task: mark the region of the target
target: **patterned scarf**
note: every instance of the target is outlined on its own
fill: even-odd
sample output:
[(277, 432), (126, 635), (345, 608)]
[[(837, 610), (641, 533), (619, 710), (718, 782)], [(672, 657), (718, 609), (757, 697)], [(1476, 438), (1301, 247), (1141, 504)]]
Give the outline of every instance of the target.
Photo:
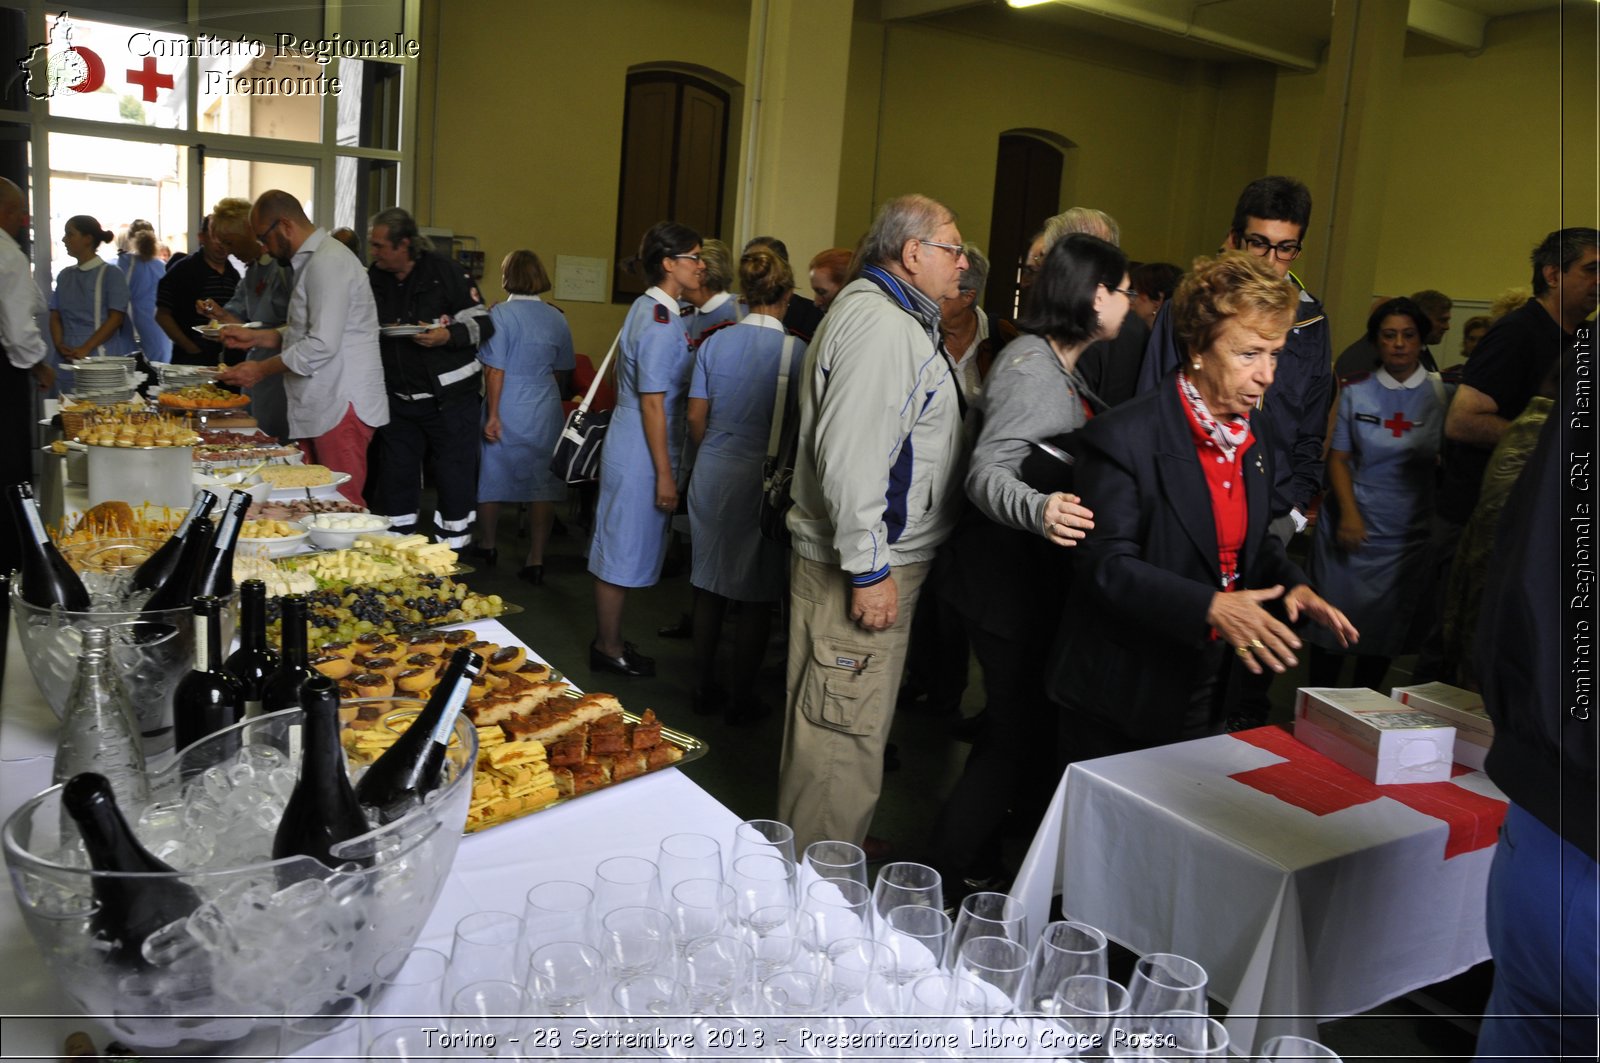
[(1219, 421), (1211, 415), (1201, 395), (1186, 373), (1180, 371), (1177, 377), (1180, 393), (1188, 405), (1196, 421), (1208, 435), (1228, 461), (1233, 461), (1236, 448), (1249, 436), (1248, 414), (1231, 421)]

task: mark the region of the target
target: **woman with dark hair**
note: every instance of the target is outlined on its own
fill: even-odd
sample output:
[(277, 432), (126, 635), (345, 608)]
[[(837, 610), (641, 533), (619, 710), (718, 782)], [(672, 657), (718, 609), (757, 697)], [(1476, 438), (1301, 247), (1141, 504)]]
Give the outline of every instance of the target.
[(589, 570), (595, 577), (597, 632), (591, 646), (590, 669), (630, 676), (653, 676), (656, 663), (623, 639), (622, 616), (628, 588), (651, 586), (658, 581), (665, 555), (670, 520), (678, 502), (677, 479), (684, 438), (684, 415), (693, 348), (678, 301), (699, 288), (704, 268), (699, 234), (682, 224), (661, 221), (644, 234), (637, 262), (651, 287), (633, 303), (622, 327), (617, 355), (617, 402), (602, 450), (594, 531), (589, 552)]
[[(1095, 526), (1078, 550), (1077, 565), (1050, 671), (1049, 695), (1065, 709), (1061, 722), (1072, 759), (1107, 755), (1220, 733), (1238, 695), (1241, 670), (1282, 672), (1293, 665), (1300, 640), (1289, 626), (1307, 618), (1329, 628), (1341, 642), (1354, 642), (1357, 632), (1344, 615), (1315, 592), (1267, 528), (1274, 453), (1253, 434), (1251, 416), (1273, 382), (1277, 358), (1293, 322), (1298, 290), (1261, 259), (1244, 252), (1199, 260), (1176, 289), (1170, 312), (1182, 362), (1157, 387), (1097, 418), (1078, 434), (1077, 491), (1093, 509)], [(1282, 607), (1283, 621), (1267, 609)]]
[(999, 876), (1000, 828), (1009, 808), (1025, 817), (1042, 812), (1059, 777), (1052, 710), (1045, 696), (1040, 667), (1057, 626), (1070, 575), (1070, 553), (1094, 525), (1094, 515), (1071, 490), (1070, 437), (1104, 408), (1075, 370), (1079, 357), (1094, 341), (1115, 338), (1129, 309), (1126, 256), (1114, 245), (1093, 235), (1071, 234), (1054, 243), (1034, 280), (1021, 336), (1001, 349), (985, 382), (983, 419), (965, 483), (972, 505), (936, 562), (938, 594), (959, 614), (983, 672), (986, 704), (964, 771), (934, 827), (931, 857), (949, 884), (970, 880), (973, 889), (991, 888)]
[(1356, 655), (1355, 685), (1378, 689), (1394, 657), (1409, 650), (1412, 623), (1419, 602), (1429, 597), (1426, 586), (1430, 564), (1427, 549), (1434, 506), (1433, 500), (1448, 397), (1438, 374), (1426, 372), (1419, 360), (1432, 322), (1422, 308), (1409, 298), (1396, 298), (1379, 305), (1368, 318), (1366, 339), (1382, 360), (1378, 369), (1343, 380), (1331, 433), (1327, 469), (1329, 487), (1318, 525), (1308, 572), (1331, 603), (1341, 607), (1364, 634), (1358, 650), (1347, 650), (1322, 632), (1312, 632), (1310, 683), (1316, 686), (1338, 686), (1345, 656)]
[(62, 360), (75, 361), (91, 355), (109, 356), (130, 354), (131, 340), (121, 334), (121, 327), (128, 314), (130, 300), (127, 278), (98, 254), (99, 246), (114, 241), (114, 235), (102, 229), (95, 217), (80, 215), (69, 218), (65, 225), (62, 242), (77, 264), (60, 271), (49, 301), (49, 322), (51, 337)]
[(1182, 275), (1182, 270), (1174, 264), (1162, 262), (1140, 263), (1129, 271), (1131, 286), (1135, 293), (1132, 298), (1132, 310), (1149, 327), (1153, 327), (1155, 318), (1161, 306), (1170, 300)]
[[(696, 353), (687, 406), (688, 433), (699, 449), (687, 496), (693, 547), (692, 584), (696, 588), (693, 622), (695, 676), (693, 698), (697, 713), (723, 711), (729, 723), (748, 722), (763, 714), (752, 693), (767, 643), (771, 617), (771, 604), (786, 594), (786, 551), (760, 534), (759, 517), (763, 470), (777, 397), (777, 381), (787, 358), (788, 395), (795, 395), (806, 344), (783, 328), (782, 319), (795, 286), (790, 266), (769, 247), (756, 246), (745, 253), (739, 262), (739, 281), (750, 311), (739, 323), (709, 333)], [(727, 688), (715, 682), (716, 656), (729, 600), (745, 603), (738, 616)]]
[(151, 222), (137, 218), (129, 227), (127, 235), (128, 250), (117, 255), (117, 264), (126, 277), (130, 295), (130, 310), (121, 330), (125, 341), (132, 347), (136, 342), (149, 362), (171, 362), (172, 341), (155, 321), (155, 307), (158, 283), (166, 271), (166, 264), (158, 255), (158, 244)]
[(536, 586), (543, 582), (544, 550), (554, 523), (554, 504), (567, 496), (566, 484), (551, 472), (548, 456), (553, 453), (563, 425), (561, 399), (567, 393), (575, 363), (573, 340), (563, 312), (539, 299), (552, 285), (539, 257), (532, 250), (515, 250), (502, 260), (502, 285), (509, 298), (491, 309), (492, 333), (477, 352), (484, 369), (484, 406), (483, 441), (478, 481), (478, 545), (472, 553), (492, 566), (497, 558), (496, 542), (500, 505), (504, 502), (530, 502), (530, 544), (519, 577)]

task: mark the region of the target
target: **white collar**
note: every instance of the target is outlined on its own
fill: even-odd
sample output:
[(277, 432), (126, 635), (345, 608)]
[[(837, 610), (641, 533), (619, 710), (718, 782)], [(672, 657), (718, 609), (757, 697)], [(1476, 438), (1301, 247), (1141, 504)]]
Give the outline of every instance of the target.
[(1391, 390), (1406, 390), (1418, 388), (1424, 383), (1429, 374), (1419, 365), (1405, 381), (1400, 381), (1393, 377), (1384, 367), (1380, 367), (1374, 374), (1379, 383), (1384, 387)]
[(713, 296), (698, 308), (698, 313), (702, 314), (712, 312), (728, 301), (731, 297), (730, 293), (724, 290)]
[(507, 301), (529, 301), (542, 302), (538, 294), (518, 293), (508, 293)]
[(669, 296), (658, 286), (652, 286), (643, 293), (668, 309), (675, 317), (681, 313), (678, 301)]
[(269, 265), (275, 260), (271, 254), (263, 248), (261, 255), (255, 260), (255, 264), (264, 267)]
[(751, 326), (783, 332), (787, 331), (779, 318), (764, 314), (752, 312), (739, 321), (739, 325)]
[(81, 271), (88, 272), (106, 265), (106, 261), (97, 255), (84, 262), (77, 263), (76, 268)]

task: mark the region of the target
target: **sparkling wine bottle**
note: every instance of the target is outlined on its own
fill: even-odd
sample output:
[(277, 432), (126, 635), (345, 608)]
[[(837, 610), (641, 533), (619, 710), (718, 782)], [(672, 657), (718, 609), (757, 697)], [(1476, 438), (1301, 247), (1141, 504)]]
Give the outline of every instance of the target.
[[(180, 680), (173, 693), (173, 713), (176, 748), (180, 750), (240, 721), (244, 710), (244, 689), (237, 679), (222, 668), (221, 639), (221, 615), (226, 603), (216, 597), (200, 595), (193, 600), (193, 617), (196, 652), (195, 668)], [(234, 752), (219, 743), (216, 751), (218, 761)]]
[(193, 596), (211, 596), (223, 599), (229, 598), (234, 591), (233, 558), (245, 514), (251, 500), (247, 492), (234, 491), (230, 495), (226, 507), (197, 570), (196, 580), (191, 589)]
[(140, 950), (144, 940), (157, 930), (196, 911), (201, 901), (195, 890), (173, 878), (153, 877), (154, 873), (171, 873), (174, 869), (149, 853), (137, 840), (124, 817), (108, 779), (94, 772), (76, 775), (63, 786), (61, 804), (76, 823), (94, 870), (113, 874), (92, 876), (97, 908), (90, 921), (91, 932), (110, 946), (106, 956), (109, 963), (136, 968), (149, 967)]
[(349, 780), (344, 750), (340, 740), (338, 685), (330, 678), (318, 674), (305, 681), (301, 696), (304, 718), (301, 735), (302, 754), (298, 780), (287, 803), (274, 838), (272, 854), (274, 860), (292, 856), (310, 856), (331, 868), (343, 862), (330, 852), (337, 845), (367, 832), (370, 828)]
[(279, 656), (268, 647), (266, 640), (266, 584), (260, 580), (250, 579), (240, 583), (240, 646), (225, 661), (224, 670), (235, 677), (244, 688), (244, 710), (246, 718), (261, 714), (264, 686), (279, 665)]
[(356, 794), (362, 806), (379, 809), (382, 821), (389, 822), (403, 815), (440, 784), (445, 752), (453, 732), (456, 718), (467, 697), (471, 683), (481, 672), (482, 658), (468, 648), (456, 649), (423, 710), (402, 735), (368, 768), (356, 788)]
[(87, 612), (90, 608), (90, 597), (77, 573), (73, 571), (51, 541), (43, 525), (30, 484), (11, 484), (5, 491), (15, 525), (21, 558), (21, 598), (41, 610), (56, 607), (75, 612)]
[(171, 574), (151, 595), (144, 604), (143, 615), (148, 619), (154, 618), (155, 614), (168, 610), (189, 607), (193, 596), (188, 592), (197, 580), (198, 572), (207, 544), (214, 533), (214, 526), (209, 517), (201, 516), (194, 520), (183, 543)]
[(189, 509), (179, 526), (162, 546), (141, 564), (132, 577), (132, 587), (136, 590), (154, 590), (166, 584), (179, 569), (185, 545), (198, 519), (208, 517), (217, 500), (216, 494), (204, 489), (197, 491)]
[(62, 719), (54, 767), (54, 782), (64, 782), (85, 772), (95, 772), (107, 779), (120, 805), (141, 810), (149, 797), (142, 742), (133, 709), (112, 665), (107, 629), (98, 627), (84, 630), (77, 674), (70, 691)]
[(281, 598), (280, 641), (281, 656), (276, 670), (265, 683), (262, 694), (262, 712), (269, 713), (300, 707), (302, 684), (317, 673), (309, 667), (307, 651), (307, 601), (303, 596), (291, 595)]

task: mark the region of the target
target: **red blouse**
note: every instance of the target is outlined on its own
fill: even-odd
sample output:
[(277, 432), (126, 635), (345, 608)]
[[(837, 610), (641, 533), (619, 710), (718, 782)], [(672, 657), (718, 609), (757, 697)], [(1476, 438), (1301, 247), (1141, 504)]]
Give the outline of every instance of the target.
[(1218, 562), (1223, 591), (1234, 591), (1240, 575), (1238, 569), (1239, 555), (1243, 548), (1248, 527), (1248, 507), (1242, 468), (1243, 455), (1253, 442), (1253, 434), (1249, 429), (1234, 450), (1232, 460), (1228, 459), (1196, 418), (1188, 402), (1182, 401), (1183, 406), (1197, 449), (1197, 455), (1204, 473), (1211, 498), (1218, 552)]

